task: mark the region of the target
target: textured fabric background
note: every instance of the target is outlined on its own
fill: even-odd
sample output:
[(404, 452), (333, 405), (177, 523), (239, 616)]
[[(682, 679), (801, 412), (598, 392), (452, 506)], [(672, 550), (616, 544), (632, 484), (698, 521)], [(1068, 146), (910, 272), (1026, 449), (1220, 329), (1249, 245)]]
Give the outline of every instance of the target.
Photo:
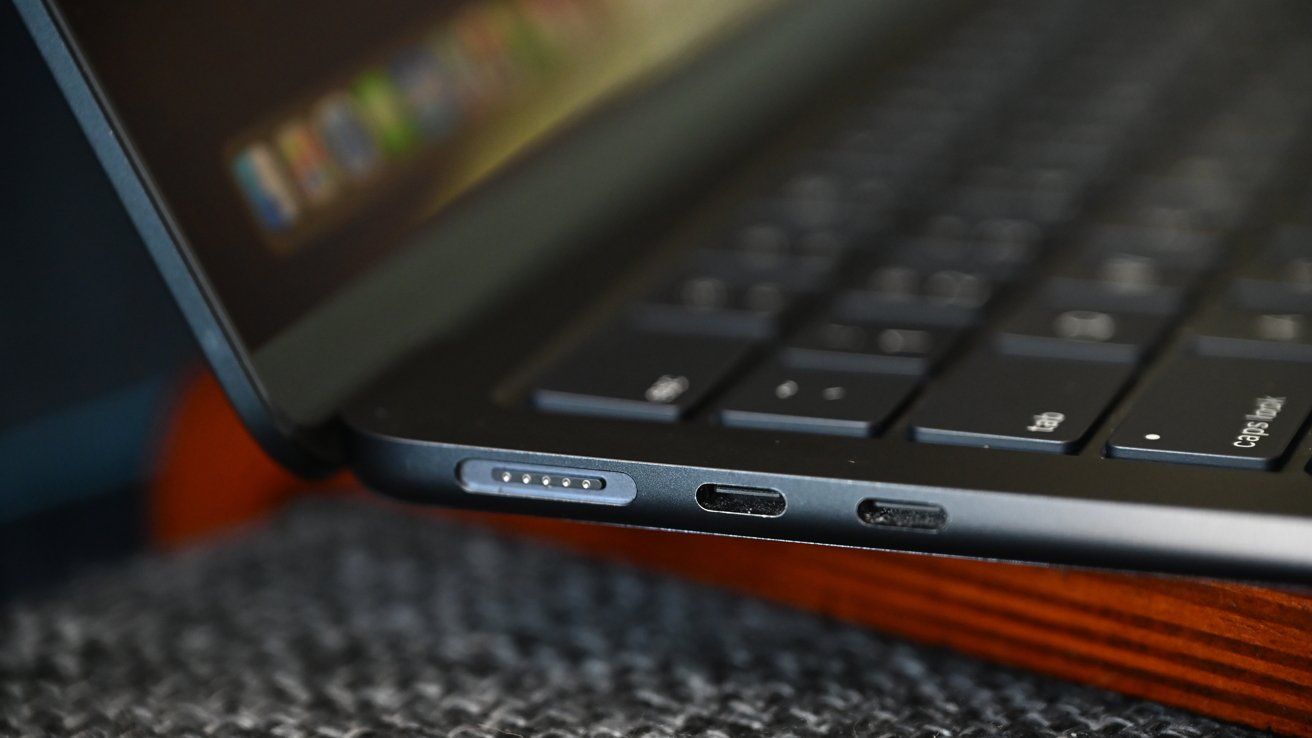
[(996, 666), (698, 586), (356, 501), (315, 501), (298, 504), (273, 523), (211, 548), (169, 558), (154, 558), (85, 577), (80, 583), (0, 612), (0, 734), (23, 736), (463, 736), (934, 736), (1258, 736), (1160, 706)]

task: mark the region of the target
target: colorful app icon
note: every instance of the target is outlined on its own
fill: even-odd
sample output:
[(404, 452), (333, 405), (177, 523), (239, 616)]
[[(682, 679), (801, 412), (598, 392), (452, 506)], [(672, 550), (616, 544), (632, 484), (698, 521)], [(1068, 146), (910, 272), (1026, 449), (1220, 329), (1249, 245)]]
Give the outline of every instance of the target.
[(338, 92), (327, 97), (316, 106), (313, 116), (313, 127), (319, 138), (332, 156), (339, 170), (356, 180), (368, 178), (378, 170), (381, 160), (379, 149), (353, 98), (344, 92)]
[(263, 142), (250, 145), (237, 154), (230, 164), (233, 174), (244, 197), (260, 223), (269, 231), (277, 232), (285, 230), (295, 223), (301, 210), (292, 185), (286, 177), (271, 146)]
[(489, 12), (506, 41), (512, 66), (516, 71), (516, 76), (521, 82), (526, 78), (531, 78), (546, 71), (555, 60), (556, 53), (534, 19), (517, 6), (508, 4), (495, 4), (489, 8)]
[(307, 202), (313, 205), (322, 205), (331, 199), (339, 189), (339, 176), (329, 154), (307, 123), (297, 121), (284, 126), (277, 134), (275, 139), (278, 150)]
[(400, 94), (386, 73), (380, 70), (373, 70), (363, 74), (355, 80), (352, 90), (368, 125), (385, 154), (392, 157), (401, 157), (410, 152), (418, 142), (417, 133), (410, 119)]
[(465, 10), (456, 21), (453, 31), (486, 89), (485, 94), (502, 96), (519, 82), (521, 75), (516, 66), (510, 45), (511, 29), (504, 15), (497, 13), (490, 5), (475, 5)]
[(445, 72), (432, 52), (423, 48), (412, 48), (397, 54), (388, 65), (389, 73), (421, 135), (428, 137), (442, 136), (450, 132), (456, 127), (460, 113), (460, 102), (455, 80)]
[(489, 105), (492, 90), (474, 61), (469, 55), (460, 39), (449, 29), (445, 29), (433, 37), (429, 47), (450, 81), (454, 85), (466, 116), (482, 112)]

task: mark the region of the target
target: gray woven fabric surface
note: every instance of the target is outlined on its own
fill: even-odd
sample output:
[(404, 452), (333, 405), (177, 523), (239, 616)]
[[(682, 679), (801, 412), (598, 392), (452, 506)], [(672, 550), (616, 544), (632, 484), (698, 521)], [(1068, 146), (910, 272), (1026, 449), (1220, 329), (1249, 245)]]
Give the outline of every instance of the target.
[(1157, 705), (997, 666), (681, 581), (356, 501), (312, 501), (295, 505), (271, 524), (197, 552), (148, 559), (94, 575), (41, 599), (13, 604), (0, 615), (0, 734), (25, 736), (465, 736), (983, 736), (1243, 736), (1260, 735)]

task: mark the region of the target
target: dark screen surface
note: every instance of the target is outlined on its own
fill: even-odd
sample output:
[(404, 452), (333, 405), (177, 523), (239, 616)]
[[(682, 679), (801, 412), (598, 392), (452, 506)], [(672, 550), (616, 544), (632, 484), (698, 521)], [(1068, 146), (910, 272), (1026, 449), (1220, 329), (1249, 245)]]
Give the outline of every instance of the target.
[[(624, 50), (647, 23), (669, 25), (669, 12), (639, 11), (645, 4), (613, 0), (455, 1), (388, 0), (324, 2), (204, 2), (65, 0), (55, 3), (128, 142), (248, 348), (256, 349), (401, 247), (416, 229), (492, 173), (587, 107), (687, 48), (674, 44), (636, 54)], [(682, 14), (683, 40), (717, 27), (755, 3), (733, 2), (731, 10)], [(344, 133), (321, 126), (333, 104), (355, 116)]]

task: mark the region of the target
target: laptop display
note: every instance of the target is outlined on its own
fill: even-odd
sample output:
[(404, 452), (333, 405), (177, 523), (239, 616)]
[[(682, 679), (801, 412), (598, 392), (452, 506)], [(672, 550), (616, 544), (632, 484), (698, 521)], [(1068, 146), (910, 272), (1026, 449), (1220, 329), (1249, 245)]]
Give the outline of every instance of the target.
[[(757, 1), (651, 3), (638, 0), (474, 0), (434, 3), (405, 0), (323, 3), (176, 3), (154, 0), (109, 5), (72, 0), (59, 5), (99, 75), (103, 92), (126, 127), (134, 133), (133, 143), (219, 296), (230, 315), (247, 346), (257, 348), (340, 287), (400, 247), (415, 229), (518, 157), (604, 103), (653, 81), (771, 4)], [(128, 33), (144, 25), (154, 29), (150, 34)]]

